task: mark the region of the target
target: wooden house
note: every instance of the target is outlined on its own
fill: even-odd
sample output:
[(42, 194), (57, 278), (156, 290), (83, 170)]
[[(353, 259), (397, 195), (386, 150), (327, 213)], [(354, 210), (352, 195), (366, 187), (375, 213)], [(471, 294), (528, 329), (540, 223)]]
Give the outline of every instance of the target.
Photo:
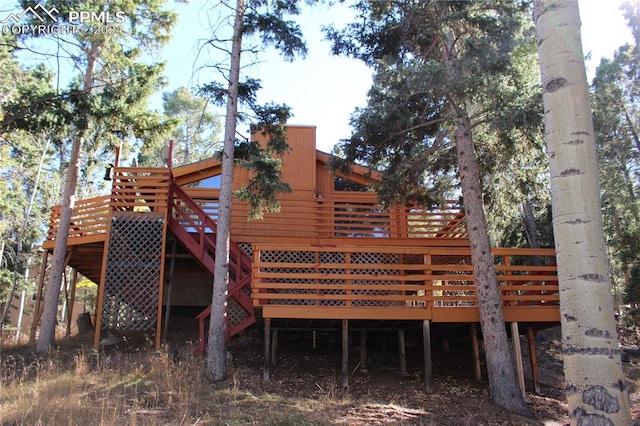
[[(249, 221), (247, 204), (234, 199), (232, 209), (230, 279), (227, 309), (227, 332), (229, 339), (258, 322), (264, 328), (265, 378), (279, 331), (336, 328), (346, 340), (350, 331), (358, 331), (360, 340), (366, 339), (366, 332), (377, 328), (398, 332), (400, 341), (407, 326), (423, 330), (426, 376), (428, 382), (431, 327), (466, 327), (473, 338), (476, 370), (479, 376), (477, 325), (479, 319), (469, 245), (462, 208), (454, 201), (429, 209), (412, 206), (380, 207), (375, 193), (366, 190), (366, 185), (379, 177), (358, 165), (349, 176), (331, 174), (326, 165), (330, 155), (316, 150), (315, 126), (289, 126), (287, 136), (291, 151), (284, 155), (282, 177), (291, 187), (293, 192), (281, 195), (282, 212), (266, 214), (263, 220)], [(101, 330), (155, 330), (155, 344), (159, 347), (171, 311), (187, 307), (199, 309), (200, 347), (204, 350), (211, 294), (221, 162), (214, 158), (175, 168), (114, 168), (111, 195), (77, 201), (74, 207), (66, 261), (70, 267), (99, 284), (94, 345), (98, 348)], [(559, 300), (553, 249), (495, 248), (494, 253), (505, 318), (513, 334), (528, 333), (531, 338), (537, 328), (559, 323)], [(44, 249), (45, 259), (53, 251), (60, 209), (54, 208)], [(234, 189), (240, 189), (249, 178), (247, 169), (235, 168)]]

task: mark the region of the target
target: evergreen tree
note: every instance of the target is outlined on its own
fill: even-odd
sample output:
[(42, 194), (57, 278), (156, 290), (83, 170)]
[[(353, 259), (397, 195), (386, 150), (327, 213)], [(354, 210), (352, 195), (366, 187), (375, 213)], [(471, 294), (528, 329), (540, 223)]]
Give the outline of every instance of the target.
[[(163, 2), (159, 0), (133, 1), (118, 0), (103, 4), (71, 1), (55, 2), (55, 7), (59, 14), (57, 23), (61, 25), (70, 24), (71, 12), (108, 13), (113, 16), (120, 14), (125, 17), (118, 30), (101, 32), (79, 31), (64, 37), (54, 37), (52, 41), (71, 59), (71, 65), (81, 70), (70, 84), (69, 90), (54, 97), (29, 97), (22, 103), (23, 109), (16, 108), (11, 117), (4, 116), (5, 123), (25, 123), (28, 127), (38, 122), (38, 111), (55, 108), (55, 116), (69, 119), (66, 131), (66, 142), (71, 141), (59, 226), (51, 262), (50, 277), (36, 352), (46, 352), (55, 342), (55, 328), (58, 299), (64, 264), (70, 219), (75, 198), (82, 157), (81, 147), (92, 149), (109, 135), (121, 139), (131, 135), (147, 137), (159, 133), (160, 121), (145, 112), (145, 99), (160, 81), (158, 75), (161, 65), (144, 65), (141, 60), (143, 53), (152, 52), (168, 40), (169, 31), (175, 20), (175, 15), (163, 9)], [(46, 41), (24, 38), (23, 43), (34, 43), (38, 46), (45, 45)], [(21, 4), (24, 9), (35, 6), (34, 1), (25, 1)], [(53, 2), (46, 1), (38, 3), (49, 9), (54, 6)], [(92, 179), (92, 173), (85, 173), (85, 178)], [(40, 51), (33, 46), (32, 51)]]
[[(637, 43), (621, 46), (615, 53), (613, 60), (603, 58), (597, 69), (592, 85), (593, 116), (600, 172), (604, 226), (615, 288), (620, 288), (618, 302), (629, 304), (640, 304), (638, 273), (633, 271), (640, 268), (640, 106), (638, 99), (640, 94), (640, 77), (638, 65), (640, 61), (640, 49)], [(639, 33), (640, 8), (628, 6), (625, 13), (634, 34)]]
[[(212, 157), (221, 148), (218, 133), (221, 127), (218, 117), (210, 109), (210, 104), (206, 97), (191, 94), (186, 87), (180, 87), (173, 91), (163, 93), (163, 111), (165, 118), (165, 124), (174, 128), (168, 136), (173, 142), (172, 165), (174, 167), (195, 162)], [(162, 166), (161, 161), (158, 154), (162, 148), (163, 141), (157, 140), (157, 143), (146, 142), (141, 148), (139, 159), (140, 164), (152, 166)]]
[[(287, 148), (285, 140), (285, 124), (290, 115), (288, 107), (274, 105), (260, 106), (255, 103), (255, 93), (260, 87), (258, 80), (248, 79), (244, 82), (240, 81), (241, 57), (247, 38), (253, 36), (258, 37), (263, 45), (272, 45), (288, 59), (292, 60), (298, 54), (306, 54), (306, 49), (299, 28), (295, 23), (286, 19), (287, 15), (296, 15), (300, 13), (297, 0), (289, 0), (272, 2), (267, 0), (237, 0), (234, 9), (233, 33), (230, 46), (222, 47), (229, 53), (230, 65), (224, 72), (226, 85), (215, 82), (203, 86), (202, 92), (218, 103), (226, 103), (225, 133), (222, 154), (222, 167), (216, 240), (215, 269), (207, 353), (207, 377), (217, 382), (226, 377), (225, 307), (229, 276), (230, 227), (233, 168), (236, 156), (236, 128), (239, 118), (244, 115), (239, 112), (239, 103), (243, 101), (250, 106), (257, 119), (251, 128), (269, 135), (267, 147), (261, 147), (255, 142), (246, 143), (243, 149), (245, 164), (254, 171), (254, 178), (237, 195), (250, 203), (252, 217), (260, 217), (264, 210), (270, 211), (279, 210), (276, 192), (287, 190), (289, 186), (280, 182), (280, 161), (274, 158), (275, 154), (283, 155)], [(225, 45), (222, 39), (210, 40), (209, 44)]]
[[(360, 17), (341, 32), (333, 30), (328, 33), (334, 44), (334, 52), (358, 57), (375, 69), (375, 76), (367, 107), (357, 112), (353, 120), (355, 131), (351, 139), (341, 147), (348, 161), (360, 160), (383, 172), (383, 180), (376, 190), (386, 204), (415, 200), (424, 205), (436, 204), (452, 194), (461, 184), (472, 255), (476, 289), (486, 352), (491, 392), (496, 403), (512, 411), (527, 415), (528, 411), (517, 385), (514, 364), (507, 339), (483, 204), (483, 189), (494, 187), (498, 193), (503, 187), (482, 183), (482, 177), (494, 175), (498, 181), (505, 175), (520, 173), (516, 157), (522, 152), (539, 150), (539, 139), (525, 138), (530, 128), (539, 133), (539, 92), (531, 91), (531, 78), (524, 65), (535, 52), (532, 27), (528, 17), (529, 10), (526, 2), (498, 1), (458, 2), (358, 1)], [(526, 193), (529, 177), (521, 174), (522, 194)], [(528, 148), (515, 147), (528, 140)], [(520, 196), (518, 205), (527, 200)], [(528, 161), (537, 161), (532, 154)], [(513, 167), (504, 167), (508, 161)]]

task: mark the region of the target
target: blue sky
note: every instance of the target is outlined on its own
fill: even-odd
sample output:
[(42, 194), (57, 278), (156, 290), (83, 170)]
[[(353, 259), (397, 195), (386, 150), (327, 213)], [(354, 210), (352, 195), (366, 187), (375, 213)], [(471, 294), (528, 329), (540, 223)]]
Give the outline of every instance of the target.
[[(261, 63), (248, 67), (246, 75), (261, 79), (263, 87), (259, 94), (259, 101), (285, 103), (291, 107), (294, 117), (290, 120), (291, 124), (317, 125), (317, 148), (328, 152), (337, 141), (350, 135), (349, 118), (355, 107), (366, 105), (366, 94), (371, 84), (371, 71), (358, 61), (330, 55), (329, 43), (323, 40), (321, 29), (323, 25), (333, 24), (339, 26), (349, 21), (351, 11), (343, 6), (315, 6), (305, 8), (300, 18), (300, 23), (309, 48), (307, 57), (290, 63), (282, 60), (275, 53), (267, 51), (260, 56)], [(205, 71), (193, 72), (199, 40), (206, 38), (210, 32), (205, 3), (194, 0), (188, 4), (174, 5), (175, 9), (180, 15), (174, 38), (164, 51), (163, 58), (167, 62), (168, 92), (180, 86), (192, 87), (210, 81), (213, 75)], [(590, 79), (602, 56), (612, 58), (615, 49), (632, 38), (619, 9), (622, 0), (579, 0), (582, 25), (583, 48), (586, 55), (590, 51), (592, 59), (587, 62), (587, 71)]]
[[(349, 118), (357, 106), (366, 106), (366, 95), (371, 83), (371, 71), (358, 61), (330, 55), (330, 44), (323, 40), (322, 27), (331, 24), (340, 27), (351, 20), (353, 12), (344, 5), (320, 5), (312, 7), (304, 6), (302, 15), (298, 19), (309, 49), (308, 57), (290, 62), (283, 61), (273, 50), (268, 50), (259, 55), (260, 62), (247, 67), (244, 71), (246, 76), (261, 79), (263, 87), (259, 94), (259, 101), (289, 104), (294, 115), (290, 124), (316, 125), (317, 129), (317, 144), (319, 149), (328, 152), (339, 140), (350, 136)], [(173, 32), (173, 38), (160, 55), (151, 55), (150, 60), (166, 61), (167, 92), (182, 86), (191, 88), (220, 78), (209, 69), (197, 71), (197, 67), (206, 61), (197, 60), (199, 46), (210, 37), (212, 25), (220, 21), (220, 16), (207, 13), (219, 0), (192, 0), (188, 3), (170, 3), (170, 7), (179, 13), (179, 21)], [(588, 77), (592, 77), (601, 57), (612, 57), (615, 50), (624, 43), (633, 40), (619, 7), (624, 0), (579, 0), (582, 25), (583, 51), (591, 54), (591, 59), (586, 62)], [(159, 94), (154, 97), (152, 107), (161, 111), (163, 97)], [(0, 0), (0, 12), (7, 12), (14, 8)], [(51, 63), (53, 70), (60, 66), (64, 74), (65, 64)], [(67, 83), (69, 76), (60, 75), (63, 87)], [(254, 62), (245, 55), (244, 65)], [(230, 24), (223, 28), (229, 29)]]

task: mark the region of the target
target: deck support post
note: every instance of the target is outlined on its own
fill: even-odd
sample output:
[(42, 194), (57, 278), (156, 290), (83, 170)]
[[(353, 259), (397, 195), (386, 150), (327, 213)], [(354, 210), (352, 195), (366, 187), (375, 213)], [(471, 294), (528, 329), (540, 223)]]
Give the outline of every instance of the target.
[(405, 334), (403, 329), (398, 330), (399, 351), (400, 369), (400, 373), (405, 376), (407, 375), (406, 351), (405, 338)]
[(482, 379), (481, 365), (479, 345), (478, 332), (476, 323), (471, 323), (470, 325), (472, 342), (473, 356), (474, 371), (476, 380), (481, 381)]
[(278, 340), (278, 330), (274, 329), (271, 334), (271, 365), (276, 367), (277, 363)]
[(349, 333), (348, 328), (348, 320), (344, 319), (342, 321), (342, 352), (341, 373), (342, 388), (346, 389), (348, 388), (349, 377), (348, 372), (348, 337)]
[(511, 322), (511, 332), (513, 343), (514, 355), (515, 359), (518, 378), (519, 385), (521, 390), (522, 395), (526, 400), (526, 388), (525, 384), (524, 375), (521, 346), (520, 343), (518, 322)]
[(538, 367), (535, 343), (535, 328), (532, 326), (528, 326), (528, 341), (529, 347), (531, 368), (533, 381), (534, 385), (534, 390), (536, 394), (540, 394), (539, 376), (538, 371)]
[(271, 329), (270, 324), (270, 318), (265, 318), (264, 329), (264, 353), (263, 376), (263, 381), (269, 381), (270, 377), (270, 344), (271, 340), (270, 333)]
[(368, 372), (367, 363), (367, 331), (363, 329), (360, 332), (360, 370), (363, 374)]
[(172, 294), (174, 281), (175, 269), (175, 263), (177, 247), (177, 238), (174, 236), (171, 252), (171, 257), (170, 264), (168, 281), (167, 298), (165, 311), (164, 324), (162, 336), (162, 340), (167, 344), (169, 327)]
[(423, 335), (424, 355), (425, 377), (425, 389), (427, 393), (433, 393), (433, 377), (432, 362), (431, 345), (430, 324), (430, 320), (423, 320)]
[(66, 337), (70, 336), (71, 332), (72, 321), (73, 315), (73, 310), (75, 302), (76, 287), (78, 280), (78, 271), (73, 267), (71, 286), (70, 287), (70, 294), (68, 298), (66, 298), (65, 302), (67, 306), (66, 330), (65, 335)]

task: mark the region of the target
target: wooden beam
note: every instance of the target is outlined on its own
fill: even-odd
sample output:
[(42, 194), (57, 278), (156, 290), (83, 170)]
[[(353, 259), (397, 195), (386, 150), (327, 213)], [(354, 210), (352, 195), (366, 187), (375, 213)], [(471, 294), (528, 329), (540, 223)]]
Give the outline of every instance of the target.
[(342, 319), (342, 355), (341, 370), (341, 374), (342, 388), (347, 389), (349, 384), (348, 363), (348, 334), (349, 336), (348, 323), (349, 321), (346, 319)]
[(67, 301), (67, 306), (66, 337), (70, 336), (71, 332), (71, 328), (73, 315), (73, 310), (75, 302), (76, 287), (78, 279), (78, 271), (73, 267), (73, 273), (72, 278), (70, 295)]
[(517, 322), (511, 322), (511, 331), (513, 343), (514, 353), (514, 357), (515, 359), (519, 385), (521, 390), (522, 395), (526, 400), (526, 389), (524, 375), (522, 356), (519, 334), (519, 328)]
[(399, 350), (400, 368), (400, 373), (405, 376), (407, 375), (406, 351), (405, 338), (405, 334), (403, 329), (399, 330), (398, 331)]
[(263, 381), (269, 381), (270, 377), (270, 344), (271, 340), (270, 333), (270, 328), (271, 318), (265, 318), (264, 331), (264, 353), (263, 376)]
[(108, 260), (108, 254), (110, 243), (111, 221), (109, 221), (107, 225), (106, 232), (107, 238), (103, 247), (103, 252), (101, 269), (95, 313), (96, 313), (93, 348), (95, 350), (99, 349), (100, 336), (102, 324), (102, 320), (104, 297), (104, 289), (106, 281), (106, 275)]
[(365, 374), (368, 373), (367, 362), (367, 332), (364, 328), (360, 332), (360, 371)]
[(162, 321), (162, 304), (164, 291), (165, 271), (165, 261), (168, 227), (168, 221), (169, 219), (167, 211), (164, 211), (163, 217), (161, 235), (161, 240), (160, 263), (158, 282), (158, 292), (157, 311), (155, 345), (156, 352), (160, 350), (162, 339), (162, 334), (161, 334), (163, 322)]
[(433, 393), (433, 379), (432, 360), (431, 347), (430, 324), (430, 320), (423, 320), (423, 336), (424, 354), (425, 376), (425, 389), (427, 393)]
[(534, 391), (536, 394), (540, 394), (539, 376), (537, 359), (535, 343), (535, 328), (532, 326), (528, 326), (528, 341), (529, 347), (531, 368), (533, 381), (534, 385)]
[(480, 381), (482, 380), (481, 365), (479, 346), (478, 332), (476, 323), (471, 323), (470, 325), (473, 353), (473, 357), (474, 371), (476, 380)]
[[(277, 364), (278, 342), (278, 331), (277, 329), (273, 329), (271, 335), (271, 361), (270, 361), (272, 366), (276, 366)], [(315, 330), (314, 333), (315, 335)]]
[(177, 238), (174, 236), (171, 253), (169, 275), (168, 280), (168, 284), (166, 304), (165, 312), (164, 325), (162, 335), (162, 340), (166, 343), (168, 338), (169, 324), (170, 315), (171, 307), (171, 303), (174, 280), (175, 272), (175, 265), (177, 245)]

